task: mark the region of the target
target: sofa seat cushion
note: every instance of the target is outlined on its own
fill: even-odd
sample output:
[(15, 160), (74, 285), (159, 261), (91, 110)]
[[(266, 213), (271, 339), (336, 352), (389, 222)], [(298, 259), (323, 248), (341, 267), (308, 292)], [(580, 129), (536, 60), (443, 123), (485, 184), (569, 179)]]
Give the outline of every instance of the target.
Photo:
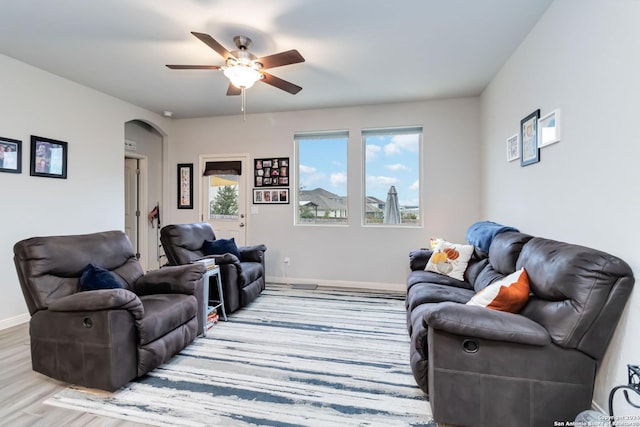
[(472, 285), (465, 281), (461, 281), (451, 277), (441, 274), (429, 271), (416, 270), (409, 273), (407, 280), (407, 290), (409, 290), (416, 284), (423, 283), (427, 283), (450, 286), (451, 287), (473, 290)]
[(139, 344), (144, 345), (154, 341), (171, 331), (186, 323), (192, 318), (196, 316), (197, 310), (197, 301), (194, 295), (178, 294), (157, 294), (155, 295), (145, 295), (139, 297), (143, 305), (145, 314), (143, 318), (138, 321), (139, 339)]
[(253, 282), (257, 280), (263, 276), (263, 269), (262, 264), (253, 262), (240, 262), (241, 270), (240, 274), (242, 279), (241, 282), (243, 286), (247, 286)]
[(474, 296), (474, 292), (471, 290), (430, 283), (422, 283), (414, 285), (408, 292), (406, 298), (407, 309), (411, 311), (416, 307), (422, 304), (429, 303), (436, 303), (450, 301), (465, 304)]

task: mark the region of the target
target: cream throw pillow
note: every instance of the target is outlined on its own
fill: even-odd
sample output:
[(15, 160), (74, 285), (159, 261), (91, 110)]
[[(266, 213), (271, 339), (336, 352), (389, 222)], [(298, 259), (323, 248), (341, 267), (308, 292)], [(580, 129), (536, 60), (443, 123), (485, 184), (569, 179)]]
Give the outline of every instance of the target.
[(425, 271), (430, 271), (446, 275), (455, 279), (464, 281), (464, 273), (467, 267), (469, 261), (474, 251), (474, 247), (470, 245), (455, 244), (438, 238), (436, 246), (434, 247), (434, 251), (425, 268)]

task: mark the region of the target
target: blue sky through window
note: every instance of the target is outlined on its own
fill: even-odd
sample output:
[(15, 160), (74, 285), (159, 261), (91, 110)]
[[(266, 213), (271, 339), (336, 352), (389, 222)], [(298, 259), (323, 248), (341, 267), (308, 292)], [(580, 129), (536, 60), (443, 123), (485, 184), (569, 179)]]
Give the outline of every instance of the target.
[[(365, 145), (366, 165), (366, 194), (385, 201), (390, 186), (395, 184), (401, 206), (419, 206), (419, 134), (402, 134), (395, 135), (367, 136)], [(312, 139), (299, 141), (299, 184), (305, 190), (321, 188), (342, 196), (347, 195), (347, 149), (346, 138), (337, 138), (333, 139)]]

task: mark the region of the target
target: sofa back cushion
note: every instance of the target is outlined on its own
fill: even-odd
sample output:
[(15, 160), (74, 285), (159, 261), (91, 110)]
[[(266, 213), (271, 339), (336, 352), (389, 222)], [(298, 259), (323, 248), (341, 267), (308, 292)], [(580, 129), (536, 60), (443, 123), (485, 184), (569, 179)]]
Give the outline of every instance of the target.
[(85, 268), (92, 263), (113, 272), (124, 288), (132, 291), (135, 281), (144, 274), (130, 241), (123, 231), (108, 231), (91, 234), (62, 236), (36, 237), (20, 241), (14, 245), (14, 259), (21, 287), (31, 314), (48, 307), (48, 301), (79, 292), (79, 280)]
[(205, 241), (211, 241), (216, 239), (214, 231), (212, 227), (209, 223), (203, 222), (202, 223), (184, 224), (174, 224), (163, 227), (160, 232), (160, 239), (165, 253), (170, 265), (182, 265), (190, 263), (205, 256), (202, 248)]
[(483, 266), (482, 270), (478, 271), (473, 281), (470, 281), (477, 293), (494, 282), (516, 271), (516, 263), (523, 247), (533, 236), (518, 232), (507, 231), (497, 234), (493, 239), (489, 251), (488, 262)]
[(621, 314), (634, 282), (632, 271), (628, 265), (619, 258), (597, 250), (542, 238), (533, 238), (523, 248), (517, 263), (517, 268), (525, 268), (529, 277), (530, 287), (533, 294), (527, 305), (520, 313), (546, 327), (554, 343), (562, 347), (579, 349), (597, 359), (602, 357)]

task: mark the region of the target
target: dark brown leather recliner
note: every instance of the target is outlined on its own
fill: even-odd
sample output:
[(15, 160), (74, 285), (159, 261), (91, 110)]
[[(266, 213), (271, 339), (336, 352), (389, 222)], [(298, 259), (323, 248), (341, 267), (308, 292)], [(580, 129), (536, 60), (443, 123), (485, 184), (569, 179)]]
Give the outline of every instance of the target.
[[(216, 238), (213, 228), (209, 223), (203, 222), (201, 223), (168, 225), (162, 228), (160, 234), (160, 239), (170, 265), (181, 265), (191, 263), (202, 258), (213, 258), (220, 269), (225, 309), (227, 313), (231, 313), (248, 304), (260, 295), (265, 288), (265, 267), (264, 254), (266, 250), (266, 245), (238, 246), (239, 257), (229, 253), (222, 255), (205, 255), (202, 249), (205, 240), (215, 240)], [(213, 299), (217, 297), (217, 286), (210, 286), (210, 293)]]
[[(28, 238), (14, 245), (14, 259), (20, 284), (31, 316), (30, 327), (32, 365), (34, 370), (50, 377), (78, 385), (112, 391), (166, 362), (190, 343), (202, 329), (203, 291), (203, 265), (193, 265), (167, 268), (144, 273), (127, 236), (121, 231), (108, 231), (93, 234)], [(91, 263), (111, 271), (123, 288), (80, 291), (80, 277), (86, 266)]]

